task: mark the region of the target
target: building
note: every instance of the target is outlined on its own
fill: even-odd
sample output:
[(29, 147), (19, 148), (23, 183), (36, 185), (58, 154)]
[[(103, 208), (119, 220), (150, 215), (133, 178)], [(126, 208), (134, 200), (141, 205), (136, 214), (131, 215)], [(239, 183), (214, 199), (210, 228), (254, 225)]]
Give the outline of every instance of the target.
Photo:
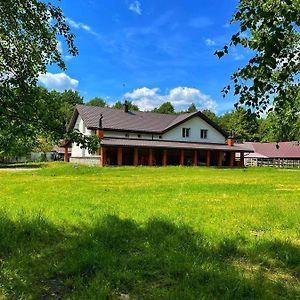
[(267, 166), (290, 167), (296, 167), (300, 168), (300, 147), (299, 142), (285, 142), (271, 143), (245, 142), (242, 146), (252, 150), (252, 152), (246, 153), (244, 157), (244, 162), (246, 166)]
[[(129, 110), (125, 101), (124, 109), (105, 108), (81, 105), (77, 105), (69, 125), (69, 130), (76, 129), (86, 135), (96, 134), (101, 140), (101, 145), (98, 153), (91, 154), (86, 150), (73, 143), (70, 160), (72, 162), (104, 166), (141, 165), (155, 166), (178, 165), (211, 166), (243, 166), (244, 158), (237, 162), (234, 155), (239, 152), (242, 159), (245, 153), (253, 150), (235, 145), (232, 138), (228, 138), (225, 132), (217, 125), (200, 112), (187, 113), (179, 115), (173, 115)], [(69, 160), (67, 154), (65, 160)]]

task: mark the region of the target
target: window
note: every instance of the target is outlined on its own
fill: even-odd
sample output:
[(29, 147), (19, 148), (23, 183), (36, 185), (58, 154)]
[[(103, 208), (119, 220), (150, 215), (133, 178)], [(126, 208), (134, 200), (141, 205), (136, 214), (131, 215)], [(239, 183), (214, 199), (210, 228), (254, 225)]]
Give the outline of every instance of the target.
[(162, 139), (162, 135), (159, 135), (159, 139)]
[(137, 138), (141, 138), (141, 134), (136, 135), (139, 137)]
[(182, 137), (189, 137), (190, 135), (190, 128), (182, 128)]
[(125, 137), (129, 137), (129, 133), (125, 133)]
[(201, 131), (200, 135), (201, 139), (207, 139), (207, 136), (208, 130), (205, 129), (201, 129)]

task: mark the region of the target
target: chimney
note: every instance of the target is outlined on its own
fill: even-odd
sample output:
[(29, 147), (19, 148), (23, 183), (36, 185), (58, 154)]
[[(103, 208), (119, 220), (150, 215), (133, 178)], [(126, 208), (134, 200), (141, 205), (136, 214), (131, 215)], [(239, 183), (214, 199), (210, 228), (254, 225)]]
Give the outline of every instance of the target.
[(125, 100), (124, 105), (124, 112), (128, 113), (129, 109), (129, 106), (127, 100)]
[(104, 115), (100, 114), (99, 125), (99, 129), (103, 128), (102, 127), (102, 122), (103, 116)]
[(228, 136), (227, 141), (227, 145), (230, 146), (234, 146), (234, 138), (232, 132), (230, 132), (230, 134)]
[(103, 138), (104, 136), (104, 131), (102, 129), (102, 122), (103, 116), (104, 115), (100, 114), (99, 122), (99, 126), (97, 130), (96, 129), (96, 134), (98, 138)]

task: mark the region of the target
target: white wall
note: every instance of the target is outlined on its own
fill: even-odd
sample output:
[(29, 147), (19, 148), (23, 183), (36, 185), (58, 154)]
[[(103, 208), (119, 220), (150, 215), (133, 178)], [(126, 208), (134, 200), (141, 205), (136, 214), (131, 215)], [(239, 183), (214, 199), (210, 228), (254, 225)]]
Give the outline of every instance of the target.
[[(215, 143), (225, 144), (225, 137), (218, 131), (198, 116), (196, 116), (183, 123), (167, 132), (163, 134), (163, 140), (171, 140), (191, 142)], [(190, 137), (182, 137), (182, 128), (190, 128)], [(207, 139), (201, 139), (200, 134), (202, 128), (208, 130)]]
[[(90, 154), (87, 149), (81, 149), (80, 146), (77, 146), (76, 143), (72, 143), (72, 146), (71, 157), (91, 157), (98, 156), (98, 154)], [(82, 133), (88, 136), (95, 133), (91, 130), (88, 130), (85, 126), (81, 117), (79, 115), (74, 125), (74, 129), (77, 129)]]

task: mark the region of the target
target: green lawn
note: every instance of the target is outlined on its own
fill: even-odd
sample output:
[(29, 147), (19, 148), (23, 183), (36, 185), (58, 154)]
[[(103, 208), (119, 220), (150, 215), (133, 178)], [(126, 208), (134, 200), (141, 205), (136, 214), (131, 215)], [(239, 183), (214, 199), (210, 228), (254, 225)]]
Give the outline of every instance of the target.
[(275, 169), (218, 169), (173, 167), (165, 168), (102, 168), (74, 167), (70, 164), (55, 163), (33, 171), (0, 171), (0, 299), (119, 299), (128, 295), (130, 299), (298, 299), (300, 294), (300, 171)]

